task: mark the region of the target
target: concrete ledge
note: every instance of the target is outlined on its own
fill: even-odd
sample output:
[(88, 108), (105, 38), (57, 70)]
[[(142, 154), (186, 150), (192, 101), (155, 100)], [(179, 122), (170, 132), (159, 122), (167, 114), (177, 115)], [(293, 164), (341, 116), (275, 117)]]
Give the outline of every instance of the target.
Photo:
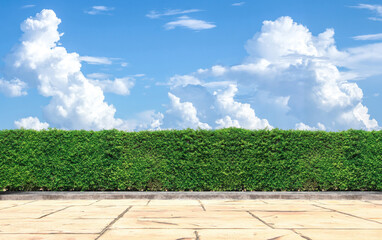
[(65, 192), (54, 192), (32, 191), (30, 192), (0, 192), (0, 200), (65, 200), (69, 199), (73, 200), (78, 199), (161, 199), (165, 200), (172, 199), (293, 199), (320, 200), (324, 199), (341, 200), (382, 200), (382, 192), (111, 192), (75, 192), (71, 191)]

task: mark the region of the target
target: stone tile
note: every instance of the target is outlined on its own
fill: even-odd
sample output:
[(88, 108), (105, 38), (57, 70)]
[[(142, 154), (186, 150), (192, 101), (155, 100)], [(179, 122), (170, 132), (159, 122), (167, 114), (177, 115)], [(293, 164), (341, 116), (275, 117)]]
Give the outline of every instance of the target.
[(262, 204), (246, 205), (242, 205), (237, 204), (233, 205), (204, 205), (205, 209), (208, 211), (248, 211), (246, 210), (253, 211), (284, 211), (282, 212), (289, 211), (329, 211), (331, 210), (326, 210), (322, 208), (318, 207), (308, 204), (298, 204), (294, 205), (290, 204)]
[(374, 204), (377, 204), (382, 205), (382, 200), (368, 200), (370, 201), (366, 201)]
[(210, 212), (200, 211), (196, 212), (186, 211), (167, 211), (157, 212), (159, 211), (145, 212), (140, 211), (138, 212), (132, 212), (128, 211), (123, 217), (124, 218), (205, 218), (203, 217), (210, 218), (242, 218), (240, 219), (252, 218), (252, 217), (248, 212), (242, 211), (220, 211)]
[(282, 199), (263, 199), (264, 202), (270, 204), (279, 204), (281, 205), (286, 204), (290, 204), (294, 205), (301, 204), (305, 205), (306, 204), (312, 204), (312, 201), (310, 200), (304, 200)]
[(27, 205), (40, 206), (48, 205), (49, 206), (66, 206), (81, 205), (79, 206), (85, 205), (89, 205), (96, 202), (98, 200), (39, 200), (27, 204)]
[(370, 205), (370, 203), (364, 201), (358, 200), (316, 200), (313, 202), (325, 205), (355, 205), (353, 204), (360, 205)]
[(53, 206), (38, 206), (24, 205), (20, 205), (10, 208), (8, 208), (0, 210), (0, 219), (20, 219), (33, 218), (35, 219), (59, 210), (65, 208), (65, 206), (59, 206), (61, 205), (56, 206), (52, 205)]
[(270, 225), (276, 228), (342, 228), (377, 228), (382, 229), (382, 224), (376, 223), (350, 216), (345, 215), (340, 213), (332, 212), (268, 212), (250, 211), (255, 215)]
[(297, 234), (290, 230), (265, 229), (207, 229), (197, 230), (200, 240), (207, 240), (211, 239), (218, 240), (270, 240), (298, 240), (298, 239), (302, 240), (304, 239)]
[(72, 218), (111, 218), (113, 219), (117, 217), (125, 210), (130, 207), (128, 206), (74, 206), (63, 210), (50, 215), (46, 217), (46, 219), (50, 219), (63, 218), (61, 219)]
[(196, 206), (200, 206), (200, 204), (198, 200), (151, 200), (148, 205), (149, 206), (172, 206), (179, 205)]
[(117, 230), (113, 229), (108, 231), (98, 240), (122, 240), (126, 239), (133, 240), (172, 240), (178, 239), (179, 240), (192, 240), (196, 239), (196, 234), (195, 236), (194, 230), (180, 229), (119, 229)]
[(353, 215), (367, 219), (374, 220), (378, 221), (382, 223), (382, 205), (376, 205), (372, 204), (364, 205), (365, 204), (357, 205), (342, 205), (344, 204), (336, 205), (332, 204), (332, 205), (325, 206), (325, 207)]
[(133, 199), (118, 199), (114, 200), (101, 200), (96, 202), (91, 205), (94, 206), (129, 206), (136, 205), (134, 206), (143, 205), (148, 205), (146, 204), (150, 201), (149, 200)]
[(118, 220), (114, 225), (113, 223), (112, 229), (127, 228), (166, 228), (170, 229), (177, 228), (187, 229), (210, 228), (261, 228), (265, 229), (269, 227), (267, 226), (257, 219), (248, 217), (249, 218), (230, 218), (232, 217), (225, 218), (217, 216), (218, 217), (211, 217), (189, 218), (148, 218), (144, 217), (140, 218), (122, 218)]
[(382, 230), (374, 229), (376, 230), (359, 230), (361, 229), (353, 230), (348, 229), (346, 230), (341, 230), (321, 229), (317, 230), (309, 229), (296, 229), (296, 232), (300, 233), (304, 236), (310, 238), (308, 239), (321, 240), (337, 240), (341, 239), (352, 240), (381, 240), (382, 238)]
[(143, 211), (147, 212), (152, 211), (160, 211), (158, 212), (167, 211), (190, 211), (199, 212), (204, 211), (202, 207), (200, 205), (198, 206), (188, 206), (175, 205), (171, 206), (134, 206), (128, 211), (134, 212), (139, 211)]
[(0, 240), (93, 240), (99, 235), (97, 234), (1, 234), (0, 232)]
[(264, 201), (260, 200), (200, 200), (203, 205), (262, 205), (266, 204)]
[(54, 221), (50, 220), (40, 219), (9, 219), (5, 220), (0, 220), (0, 225), (1, 233), (38, 233), (42, 234), (53, 233), (98, 233), (102, 231), (112, 220), (110, 219), (91, 219), (87, 220), (83, 219), (54, 219)]
[(33, 201), (29, 200), (25, 200), (27, 201), (21, 200), (0, 200), (0, 209), (11, 207), (17, 206), (23, 204), (29, 203)]

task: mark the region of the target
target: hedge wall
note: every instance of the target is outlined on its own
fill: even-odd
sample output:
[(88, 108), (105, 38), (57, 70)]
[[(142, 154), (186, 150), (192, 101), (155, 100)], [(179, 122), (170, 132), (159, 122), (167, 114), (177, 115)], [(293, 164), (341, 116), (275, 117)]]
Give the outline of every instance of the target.
[(203, 130), (184, 130), (128, 132), (114, 130), (94, 131), (77, 130), (73, 131), (55, 130), (38, 131), (30, 130), (0, 130), (0, 191), (53, 190), (57, 191), (88, 190), (104, 190), (201, 191), (280, 191), (382, 190), (382, 131), (371, 131), (351, 130), (339, 132), (279, 130), (260, 130), (256, 131), (231, 128), (211, 131)]

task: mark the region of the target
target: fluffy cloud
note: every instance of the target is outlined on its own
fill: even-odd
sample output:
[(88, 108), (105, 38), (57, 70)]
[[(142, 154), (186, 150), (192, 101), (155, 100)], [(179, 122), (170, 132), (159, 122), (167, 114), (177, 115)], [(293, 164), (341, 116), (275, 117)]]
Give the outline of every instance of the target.
[[(353, 80), (382, 73), (379, 66), (382, 61), (382, 44), (372, 44), (340, 51), (336, 47), (334, 37), (334, 29), (328, 29), (315, 37), (308, 28), (295, 22), (289, 17), (281, 17), (273, 21), (264, 21), (260, 32), (254, 35), (245, 46), (249, 56), (240, 64), (228, 67), (219, 65), (213, 66), (208, 69), (200, 69), (189, 75), (187, 79), (197, 79), (194, 83), (208, 92), (216, 92), (214, 101), (204, 100), (207, 106), (212, 107), (215, 119), (207, 119), (206, 122), (213, 126), (215, 122), (218, 128), (232, 126), (253, 129), (275, 126), (285, 128), (332, 130), (352, 128), (379, 129), (377, 121), (368, 115), (368, 108), (362, 104), (363, 92)], [(179, 83), (173, 87), (183, 88)], [(177, 96), (190, 98), (186, 94)], [(239, 102), (234, 98), (241, 98)], [(342, 66), (345, 70), (339, 71)]]
[(15, 121), (15, 126), (18, 128), (31, 129), (38, 130), (47, 129), (49, 126), (49, 124), (45, 122), (40, 122), (40, 120), (38, 118), (34, 117), (27, 117), (29, 118), (24, 118), (17, 121)]
[(27, 92), (23, 89), (25, 89), (27, 85), (25, 82), (21, 81), (18, 79), (14, 79), (10, 81), (7, 81), (3, 79), (0, 79), (0, 92), (1, 92), (6, 95), (11, 97), (15, 97), (20, 96), (27, 95)]
[(177, 125), (181, 128), (192, 128), (211, 129), (211, 128), (208, 124), (200, 122), (199, 118), (197, 116), (197, 111), (196, 109), (191, 102), (180, 102), (180, 98), (170, 93), (168, 93), (171, 103), (171, 107), (167, 112), (167, 113), (176, 115), (180, 117), (180, 120), (177, 121)]
[(133, 80), (127, 77), (123, 78), (117, 78), (114, 80), (89, 80), (93, 85), (101, 87), (101, 89), (105, 92), (109, 92), (121, 95), (126, 95), (130, 94), (130, 90), (134, 85), (134, 84)]
[(326, 130), (325, 126), (323, 124), (319, 123), (317, 125), (317, 129), (316, 127), (312, 127), (305, 124), (301, 122), (302, 123), (298, 123), (295, 125), (295, 129), (298, 130), (307, 130), (311, 131), (318, 130)]
[(238, 90), (235, 85), (229, 85), (228, 89), (222, 92), (214, 92), (217, 97), (217, 105), (219, 108), (221, 113), (226, 114), (225, 118), (217, 120), (219, 127), (227, 126), (231, 126), (240, 127), (248, 129), (262, 129), (267, 128), (271, 129), (272, 127), (266, 119), (260, 119), (255, 115), (255, 111), (251, 108), (250, 104), (242, 103), (235, 101), (234, 97)]
[[(81, 57), (76, 53), (68, 53), (65, 48), (57, 44), (62, 35), (57, 30), (61, 21), (52, 10), (43, 10), (34, 17), (29, 18), (22, 23), (21, 28), (24, 33), (21, 39), (21, 42), (9, 56), (6, 61), (7, 74), (17, 79), (28, 81), (32, 87), (37, 87), (41, 95), (52, 98), (50, 102), (44, 109), (44, 115), (46, 119), (52, 126), (67, 129), (94, 129), (94, 130), (115, 128), (129, 130), (133, 130), (136, 125), (132, 125), (130, 121), (120, 119), (114, 117), (116, 110), (113, 105), (109, 105), (105, 100), (103, 91), (107, 91), (124, 95), (129, 94), (130, 89), (133, 85), (133, 80), (129, 78), (118, 78), (114, 80), (105, 80), (87, 79), (81, 71)], [(13, 82), (17, 85), (25, 86), (19, 82)], [(155, 115), (161, 119), (164, 116)]]
[(202, 30), (214, 28), (217, 26), (213, 24), (205, 21), (191, 18), (187, 16), (182, 16), (177, 19), (177, 20), (166, 23), (164, 26), (168, 31), (177, 27), (181, 27), (188, 28), (194, 30)]

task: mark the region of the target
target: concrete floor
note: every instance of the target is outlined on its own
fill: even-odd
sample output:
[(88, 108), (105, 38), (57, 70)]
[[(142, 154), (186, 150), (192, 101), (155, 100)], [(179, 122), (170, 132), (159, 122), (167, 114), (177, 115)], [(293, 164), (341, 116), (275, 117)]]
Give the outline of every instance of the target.
[(147, 239), (151, 240), (166, 239), (198, 239), (202, 240), (209, 239), (260, 239), (277, 240), (297, 239), (328, 240), (333, 239), (382, 240), (382, 200), (376, 200), (241, 200), (33, 200), (0, 200), (0, 240), (37, 240), (50, 239), (54, 240), (97, 239), (103, 240), (126, 239)]

